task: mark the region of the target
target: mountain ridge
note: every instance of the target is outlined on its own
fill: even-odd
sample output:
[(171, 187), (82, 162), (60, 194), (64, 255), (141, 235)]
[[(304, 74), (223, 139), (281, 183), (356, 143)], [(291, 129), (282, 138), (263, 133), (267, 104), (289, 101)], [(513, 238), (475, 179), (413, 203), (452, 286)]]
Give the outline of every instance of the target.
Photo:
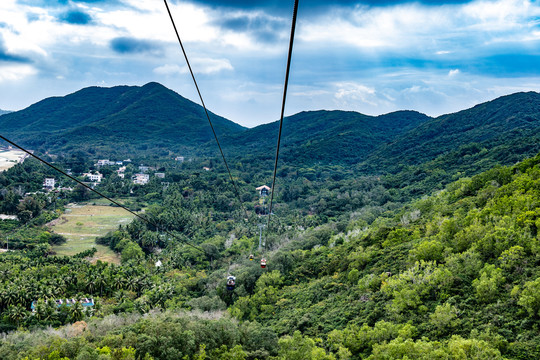
[[(352, 111), (328, 110), (304, 111), (285, 118), (281, 146), (280, 160), (284, 164), (302, 168), (317, 165), (342, 165), (353, 168), (358, 174), (396, 174), (403, 171), (422, 171), (421, 164), (436, 161), (445, 168), (449, 161), (461, 156), (472, 171), (482, 171), (481, 157), (473, 157), (484, 150), (496, 152), (490, 166), (497, 163), (509, 164), (540, 151), (540, 94), (533, 92), (522, 92), (501, 97), (452, 114), (447, 114), (434, 118), (415, 111), (403, 110), (377, 116), (371, 116)], [(202, 107), (158, 83), (152, 82), (142, 86), (88, 87), (62, 97), (47, 98), (20, 111), (3, 115), (0, 119), (0, 127), (6, 136), (38, 151), (57, 153), (81, 151), (98, 156), (144, 156), (167, 156), (171, 151), (203, 156), (217, 156), (217, 148)], [(227, 157), (240, 161), (255, 158), (263, 169), (274, 160), (278, 121), (251, 128), (246, 128), (218, 115), (209, 113)]]
[[(136, 151), (139, 139), (155, 142), (153, 148), (167, 147), (179, 143), (175, 148), (194, 146), (201, 142), (207, 142), (213, 138), (201, 107), (169, 89), (157, 83), (149, 83), (141, 87), (135, 86), (119, 86), (110, 88), (88, 87), (63, 97), (47, 98), (23, 110), (9, 114), (0, 120), (0, 126), (6, 134), (23, 143), (27, 146), (48, 148), (54, 151), (69, 150), (70, 144), (79, 146), (83, 150), (88, 150), (93, 147), (92, 143), (98, 140), (107, 147), (116, 146), (119, 141), (127, 145), (126, 151)], [(246, 129), (241, 126), (215, 114), (210, 113), (216, 129), (225, 134)], [(159, 132), (160, 136), (156, 136), (154, 132)]]

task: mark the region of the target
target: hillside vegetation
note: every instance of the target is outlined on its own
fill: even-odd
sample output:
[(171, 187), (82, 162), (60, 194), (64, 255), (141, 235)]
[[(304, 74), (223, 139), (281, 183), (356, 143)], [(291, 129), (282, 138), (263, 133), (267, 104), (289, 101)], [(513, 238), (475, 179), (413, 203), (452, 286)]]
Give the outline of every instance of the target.
[[(351, 112), (304, 112), (286, 119), (282, 161), (279, 165), (271, 223), (260, 234), (258, 225), (267, 224), (267, 218), (256, 216), (264, 206), (255, 188), (270, 181), (273, 152), (269, 152), (276, 123), (247, 130), (224, 121), (230, 133), (222, 138), (239, 191), (238, 200), (221, 159), (214, 157), (215, 145), (198, 131), (182, 145), (193, 154), (188, 162), (173, 161), (168, 143), (154, 149), (162, 123), (149, 119), (148, 132), (129, 135), (120, 132), (90, 146), (91, 127), (106, 128), (119, 119), (129, 119), (147, 95), (155, 100), (177, 95), (155, 83), (141, 87), (109, 88), (111, 100), (131, 96), (115, 113), (89, 122), (83, 116), (65, 133), (54, 125), (46, 131), (52, 136), (37, 146), (56, 150), (43, 156), (81, 179), (84, 172), (100, 170), (105, 178), (96, 187), (106, 195), (119, 200), (151, 222), (139, 219), (99, 233), (96, 242), (116, 255), (121, 263), (89, 262), (96, 250), (80, 248), (73, 257), (54, 254), (67, 239), (43, 226), (60, 216), (70, 202), (94, 202), (98, 197), (31, 158), (0, 174), (0, 212), (18, 217), (0, 222), (0, 244), (16, 251), (0, 253), (0, 349), (0, 359), (253, 359), (540, 359), (540, 189), (539, 94), (519, 93), (435, 119), (410, 111), (371, 117)], [(124, 151), (136, 149), (122, 179), (116, 173), (120, 165), (97, 167), (94, 160), (111, 146), (107, 141), (116, 141)], [(45, 177), (57, 177), (59, 186), (75, 188), (54, 193), (39, 193)], [(131, 178), (141, 163), (151, 168), (147, 185), (134, 184)], [(54, 298), (94, 299), (94, 306), (56, 305)], [(225, 288), (227, 274), (237, 277), (234, 292)], [(21, 112), (0, 116), (15, 121)], [(60, 97), (61, 110), (73, 103)], [(91, 88), (80, 91), (101, 94), (103, 89)], [(268, 266), (262, 269), (258, 260), (266, 257)], [(66, 143), (47, 143), (56, 136)], [(99, 202), (120, 215), (121, 210)], [(266, 244), (259, 250), (259, 234)], [(129, 127), (120, 120), (115, 128)], [(28, 128), (37, 127), (28, 117)]]
[[(79, 151), (110, 156), (127, 156), (142, 152), (154, 153), (158, 152), (161, 156), (168, 156), (170, 151), (182, 151), (191, 150), (201, 144), (213, 139), (203, 108), (157, 83), (149, 83), (141, 87), (135, 86), (120, 86), (109, 88), (92, 87), (86, 88), (64, 97), (54, 97), (43, 100), (23, 110), (1, 116), (0, 123), (4, 136), (11, 138), (33, 149), (44, 149), (43, 152), (64, 153)], [(223, 135), (244, 130), (242, 126), (211, 113), (216, 131)]]
[[(162, 253), (163, 269), (127, 261), (123, 266), (99, 263), (95, 266), (66, 258), (26, 258), (19, 255), (3, 255), (2, 274), (20, 279), (2, 288), (3, 303), (7, 318), (18, 324), (42, 321), (58, 324), (83, 318), (74, 310), (47, 315), (46, 302), (42, 304), (44, 315), (27, 316), (23, 308), (10, 306), (23, 293), (27, 302), (36, 297), (26, 284), (37, 283), (42, 291), (53, 291), (58, 296), (72, 296), (80, 291), (103, 297), (101, 306), (83, 334), (40, 333), (39, 337), (9, 336), (1, 342), (2, 358), (14, 359), (26, 354), (32, 359), (54, 354), (74, 358), (84, 353), (101, 354), (108, 358), (131, 352), (134, 357), (172, 358), (172, 353), (202, 358), (346, 359), (350, 358), (393, 359), (411, 358), (420, 359), (522, 359), (539, 357), (538, 317), (540, 309), (538, 264), (540, 213), (540, 155), (511, 167), (497, 167), (481, 174), (454, 182), (441, 192), (385, 214), (368, 223), (360, 218), (350, 222), (346, 231), (340, 233), (332, 223), (311, 229), (284, 242), (268, 255), (269, 267), (264, 270), (245, 259), (254, 239), (243, 238), (227, 249), (217, 238), (200, 244), (214, 255), (214, 260), (178, 244)], [(198, 309), (215, 313), (207, 316), (163, 313), (144, 318), (136, 316), (99, 319), (101, 315), (130, 312), (146, 313), (152, 309)], [(123, 232), (113, 234), (109, 241), (124, 246), (146, 246), (135, 223)], [(222, 264), (233, 261), (238, 286), (233, 295), (224, 290)], [(177, 206), (170, 202), (167, 206), (172, 212)], [(78, 269), (70, 276), (72, 265)]]

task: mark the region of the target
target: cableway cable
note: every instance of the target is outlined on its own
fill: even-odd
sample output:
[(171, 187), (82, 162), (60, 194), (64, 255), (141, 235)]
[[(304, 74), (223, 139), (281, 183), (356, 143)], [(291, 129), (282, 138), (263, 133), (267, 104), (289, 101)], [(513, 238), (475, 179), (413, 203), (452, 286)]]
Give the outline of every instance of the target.
[[(267, 226), (267, 232), (270, 228), (270, 222), (272, 211), (273, 201), (277, 170), (281, 139), (286, 99), (288, 84), (292, 54), (294, 39), (297, 15), (298, 5), (299, 0), (295, 0), (294, 5), (292, 21), (290, 38), (288, 54), (286, 71), (281, 112), (279, 130), (277, 144), (276, 153), (273, 176), (273, 180), (271, 190), (271, 197), (270, 201), (268, 217)], [(266, 241), (265, 246), (266, 248)]]
[[(39, 161), (52, 168), (82, 186), (123, 209), (132, 214), (141, 220), (153, 226), (157, 229), (159, 225), (151, 220), (138, 214), (116, 201), (96, 190), (89, 186), (50, 163), (3, 136), (0, 134), (0, 138), (13, 146), (18, 148)], [(192, 244), (185, 240), (168, 231), (169, 230), (163, 230), (166, 234), (177, 239), (181, 242), (194, 248), (208, 255), (206, 251), (200, 247)]]
[(177, 38), (184, 56), (187, 65), (196, 88), (199, 97), (207, 118), (213, 134), (221, 155), (229, 176), (234, 188), (236, 196), (237, 197), (246, 217), (246, 222), (249, 217), (247, 211), (242, 202), (238, 188), (236, 183), (234, 180), (218, 138), (206, 107), (200, 90), (193, 71), (189, 61), (178, 31), (176, 26), (171, 12), (168, 5), (167, 0), (164, 0), (165, 5), (172, 24)]

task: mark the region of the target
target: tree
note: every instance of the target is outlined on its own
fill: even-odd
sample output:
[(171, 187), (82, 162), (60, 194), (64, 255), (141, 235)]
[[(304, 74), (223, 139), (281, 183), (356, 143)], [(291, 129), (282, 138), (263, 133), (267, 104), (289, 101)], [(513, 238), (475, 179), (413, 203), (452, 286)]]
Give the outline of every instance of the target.
[(123, 263), (128, 261), (130, 260), (134, 260), (139, 259), (144, 257), (144, 253), (139, 245), (133, 242), (131, 242), (122, 250), (121, 257)]
[(540, 277), (532, 281), (529, 281), (525, 283), (524, 289), (519, 297), (518, 304), (526, 309), (530, 316), (538, 316), (540, 313)]
[(82, 304), (78, 301), (75, 302), (75, 303), (70, 306), (69, 312), (69, 316), (71, 321), (74, 322), (81, 320), (83, 317), (83, 309)]
[[(278, 342), (279, 348), (279, 354), (278, 359), (289, 360), (335, 360), (335, 358), (332, 354), (328, 355), (325, 350), (317, 346), (316, 347), (316, 341), (308, 337), (304, 337), (299, 331), (295, 331), (292, 337), (290, 336), (281, 337)], [(319, 338), (317, 342), (321, 342)]]
[(499, 268), (495, 268), (496, 265), (486, 264), (482, 270), (480, 278), (474, 280), (472, 284), (476, 291), (476, 296), (479, 301), (485, 303), (492, 302), (498, 297), (499, 293), (499, 288), (503, 285), (506, 280), (503, 275), (503, 271)]
[(33, 197), (30, 196), (25, 198), (24, 199), (17, 207), (18, 212), (29, 211), (31, 212), (31, 216), (34, 217), (38, 216), (45, 205), (45, 203), (41, 201), (37, 200)]
[(435, 312), (430, 315), (430, 322), (435, 328), (438, 334), (443, 334), (448, 331), (457, 326), (458, 322), (457, 315), (458, 317), (458, 312), (457, 308), (453, 306), (448, 303), (444, 303), (446, 304), (436, 306)]
[(0, 211), (1, 213), (10, 214), (15, 214), (17, 211), (17, 207), (19, 204), (19, 198), (20, 198), (16, 193), (11, 190), (4, 195), (3, 200), (0, 204)]
[(73, 200), (76, 201), (84, 201), (89, 199), (89, 190), (80, 184), (77, 184), (73, 190), (72, 195)]
[(25, 319), (27, 315), (27, 311), (22, 306), (16, 305), (14, 305), (9, 308), (8, 312), (8, 316), (10, 320), (18, 326), (20, 325), (21, 321)]

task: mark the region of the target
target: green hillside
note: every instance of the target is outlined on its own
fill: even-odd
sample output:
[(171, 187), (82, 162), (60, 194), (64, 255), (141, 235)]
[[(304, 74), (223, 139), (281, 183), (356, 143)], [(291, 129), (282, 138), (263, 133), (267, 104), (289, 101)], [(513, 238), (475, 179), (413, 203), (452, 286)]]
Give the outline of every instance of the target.
[[(7, 324), (36, 325), (40, 323), (58, 325), (84, 318), (85, 313), (74, 308), (51, 313), (51, 304), (41, 301), (36, 315), (29, 315), (23, 307), (13, 305), (14, 298), (29, 302), (53, 284), (64, 285), (52, 288), (56, 296), (69, 297), (81, 292), (99, 298), (101, 306), (92, 310), (95, 318), (87, 318), (88, 325), (70, 325), (55, 332), (36, 330), (26, 337), (13, 333), (0, 340), (0, 355), (3, 359), (38, 358), (79, 358), (103, 355), (103, 359), (124, 358), (168, 359), (177, 356), (199, 359), (527, 359), (539, 357), (540, 274), (538, 270), (540, 211), (540, 159), (539, 155), (511, 167), (496, 167), (486, 172), (454, 182), (443, 191), (370, 219), (369, 213), (355, 214), (344, 230), (332, 223), (302, 231), (287, 231), (272, 239), (272, 249), (263, 255), (269, 260), (266, 270), (246, 258), (257, 238), (248, 232), (228, 245), (222, 235), (200, 234), (201, 245), (206, 254), (178, 243), (166, 243), (151, 227), (135, 222), (104, 238), (103, 242), (117, 248), (124, 247), (122, 266), (101, 263), (91, 265), (81, 259), (57, 257), (40, 258), (33, 254), (3, 254), (0, 276), (10, 276), (13, 281), (2, 284), (2, 306)], [(200, 211), (216, 201), (203, 196), (203, 184), (199, 184), (200, 195), (185, 198), (173, 189), (165, 191), (163, 204), (152, 207), (147, 214), (156, 218), (162, 225), (180, 233), (191, 226), (203, 229)], [(164, 248), (159, 257), (163, 262), (161, 269), (154, 266), (155, 254), (143, 261), (141, 248), (152, 246), (157, 241)], [(237, 287), (233, 293), (224, 290), (223, 278), (228, 272), (236, 275)], [(239, 230), (243, 224), (229, 224)]]
[[(116, 153), (127, 155), (138, 152), (154, 152), (158, 149), (175, 150), (193, 149), (213, 138), (203, 108), (157, 83), (150, 83), (141, 87), (131, 86), (120, 86), (109, 88), (89, 87), (64, 97), (45, 99), (23, 110), (3, 116), (0, 120), (0, 126), (5, 136), (11, 137), (32, 148), (52, 152), (60, 152), (80, 150), (103, 154)], [(211, 113), (212, 120), (217, 132), (223, 135), (243, 131), (244, 127)]]
[[(430, 119), (425, 115), (410, 111), (401, 111), (375, 117), (369, 116), (354, 112), (336, 111), (310, 111), (297, 114), (284, 119), (281, 155), (281, 159), (287, 163), (299, 165), (324, 164), (354, 164), (362, 161), (378, 147), (391, 141), (397, 136), (409, 130)], [(223, 139), (223, 143), (231, 148), (230, 151), (240, 153), (239, 158), (248, 157), (260, 159), (269, 159), (275, 155), (276, 139), (279, 123), (275, 122), (256, 127)]]
[[(179, 96), (155, 83), (141, 87), (111, 88), (111, 99), (127, 99), (122, 105), (89, 121), (82, 116), (61, 130), (56, 124), (43, 125), (51, 136), (40, 144), (25, 133), (37, 146), (62, 152), (80, 152), (55, 159), (59, 166), (78, 164), (80, 174), (93, 166), (94, 156), (115, 146), (143, 157), (153, 151), (157, 159), (147, 162), (165, 175), (162, 179), (151, 175), (148, 185), (136, 185), (115, 175), (113, 168), (101, 168), (107, 178), (97, 187), (107, 195), (118, 199), (154, 223), (135, 220), (95, 240), (117, 254), (122, 264), (87, 261), (95, 253), (89, 248), (71, 257), (55, 256), (50, 247), (66, 240), (42, 225), (59, 217), (65, 204), (98, 199), (80, 187), (54, 195), (37, 193), (46, 177), (56, 176), (51, 170), (31, 159), (0, 174), (0, 209), (7, 214), (16, 214), (21, 219), (0, 221), (0, 239), (14, 251), (0, 255), (0, 331), (9, 333), (0, 339), (0, 359), (272, 359), (540, 359), (540, 257), (540, 160), (538, 135), (540, 94), (519, 93), (434, 119), (410, 110), (372, 117), (352, 112), (327, 111), (303, 112), (286, 119), (272, 222), (261, 234), (266, 246), (258, 250), (259, 226), (268, 220), (255, 214), (261, 203), (255, 188), (269, 181), (277, 122), (246, 130), (224, 119), (222, 137), (247, 215), (239, 205), (221, 160), (216, 157), (213, 139), (204, 137), (202, 127), (185, 128), (185, 149), (199, 155), (183, 164), (158, 157), (172, 148), (172, 126), (160, 114), (178, 113), (174, 107), (147, 112), (155, 104), (180, 104)], [(51, 298), (94, 298), (95, 307), (57, 306)], [(186, 101), (182, 119), (195, 119), (200, 107)], [(227, 274), (237, 277), (234, 292), (224, 288)], [(14, 113), (0, 117), (15, 134)], [(29, 118), (20, 118), (27, 130), (36, 126)], [(269, 261), (264, 270), (258, 263), (263, 256)], [(128, 175), (139, 169), (128, 164)], [(82, 89), (101, 93), (101, 88)], [(33, 300), (36, 312), (29, 311)]]
[[(398, 137), (390, 143), (386, 144), (370, 155), (366, 162), (367, 166), (382, 168), (389, 172), (396, 173), (411, 165), (416, 165), (459, 150), (463, 145), (474, 144), (480, 149), (485, 148), (490, 151), (503, 144), (507, 146), (505, 159), (503, 155), (501, 160), (511, 161), (516, 154), (533, 156), (538, 150), (537, 134), (540, 123), (540, 94), (534, 92), (510, 94), (476, 106), (470, 109), (442, 116), (424, 123), (412, 130)], [(480, 150), (470, 147), (466, 150), (461, 150), (462, 155), (472, 155)], [(513, 140), (522, 145), (513, 150)], [(526, 153), (521, 152), (525, 147)], [(394, 161), (399, 158), (399, 162)]]

